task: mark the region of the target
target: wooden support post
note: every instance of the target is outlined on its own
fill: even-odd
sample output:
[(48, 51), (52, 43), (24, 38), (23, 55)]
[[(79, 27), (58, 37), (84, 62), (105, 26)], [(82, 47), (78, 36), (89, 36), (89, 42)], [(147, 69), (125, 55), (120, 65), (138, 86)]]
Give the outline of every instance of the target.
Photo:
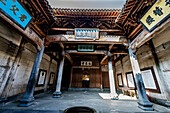
[(117, 96), (115, 82), (114, 75), (112, 62), (111, 55), (108, 55), (108, 70), (109, 74), (110, 88), (110, 95), (113, 100), (117, 100), (118, 98), (118, 94)]
[(63, 57), (60, 63), (58, 75), (57, 83), (56, 87), (56, 91), (53, 93), (53, 97), (56, 98), (60, 98), (62, 93), (61, 92), (61, 86), (63, 71), (64, 65), (65, 55), (63, 55)]
[(72, 82), (73, 71), (73, 67), (71, 67), (71, 71), (70, 80), (69, 88), (71, 88)]
[(43, 55), (44, 50), (44, 46), (42, 46), (41, 51), (37, 52), (36, 58), (33, 66), (29, 81), (25, 92), (24, 96), (20, 102), (19, 106), (21, 107), (25, 107), (29, 106), (33, 104), (32, 101), (34, 100), (34, 96), (33, 95), (37, 80), (40, 66)]
[(71, 64), (73, 64), (73, 61), (70, 55), (68, 54), (66, 54), (66, 58), (70, 61)]
[(47, 92), (47, 88), (50, 77), (50, 70), (52, 62), (52, 58), (50, 56), (50, 61), (49, 65), (48, 72), (45, 82), (44, 88), (44, 92)]
[(138, 107), (144, 110), (148, 110), (149, 111), (153, 110), (152, 105), (152, 104), (148, 99), (146, 93), (146, 92), (143, 81), (139, 65), (137, 59), (137, 57), (133, 52), (131, 48), (129, 48), (129, 54), (132, 68), (133, 72), (133, 73), (135, 76), (135, 80), (138, 92)]
[(107, 58), (109, 56), (105, 55), (101, 61), (100, 64), (104, 64), (103, 63)]
[(109, 47), (109, 51), (111, 51), (114, 45), (115, 44), (111, 44)]

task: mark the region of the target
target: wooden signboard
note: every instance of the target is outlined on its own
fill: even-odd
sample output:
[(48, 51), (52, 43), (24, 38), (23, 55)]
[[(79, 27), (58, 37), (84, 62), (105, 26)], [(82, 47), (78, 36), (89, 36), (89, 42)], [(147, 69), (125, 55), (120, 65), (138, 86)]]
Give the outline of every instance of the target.
[(150, 7), (148, 11), (144, 14), (140, 20), (141, 24), (149, 31), (151, 31), (166, 19), (170, 17), (170, 1), (168, 0), (158, 0), (160, 1), (155, 0), (154, 4)]
[(92, 66), (92, 61), (81, 61), (81, 66)]
[(93, 52), (94, 50), (94, 45), (78, 45), (78, 51), (81, 52)]
[(99, 39), (99, 29), (95, 29), (83, 28), (76, 28), (75, 31), (75, 38), (78, 39)]
[(20, 26), (21, 28), (25, 29), (30, 21), (31, 21), (32, 18), (28, 13), (21, 5), (17, 0), (0, 0), (0, 11), (10, 18), (10, 19)]

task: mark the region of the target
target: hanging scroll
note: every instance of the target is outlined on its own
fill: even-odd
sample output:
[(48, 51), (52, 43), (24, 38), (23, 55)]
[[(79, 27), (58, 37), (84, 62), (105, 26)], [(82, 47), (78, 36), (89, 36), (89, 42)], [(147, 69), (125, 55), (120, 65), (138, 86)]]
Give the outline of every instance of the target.
[(141, 69), (142, 77), (144, 84), (144, 85), (146, 89), (146, 91), (153, 92), (155, 92), (160, 93), (160, 89), (157, 81), (156, 76), (154, 72), (153, 67), (149, 67), (147, 68)]
[(123, 83), (122, 74), (120, 73), (121, 74), (117, 74), (118, 84), (119, 87), (123, 87), (124, 86)]
[(50, 73), (49, 85), (53, 85), (54, 83), (55, 73), (53, 72)]
[(48, 71), (40, 69), (39, 72), (38, 80), (37, 85), (38, 86), (43, 86), (44, 85), (47, 72)]
[(10, 18), (10, 19), (20, 26), (21, 28), (25, 29), (28, 24), (32, 18), (28, 13), (21, 5), (17, 0), (0, 0), (0, 11)]
[(98, 39), (99, 37), (99, 30), (97, 29), (77, 29), (79, 28), (75, 29), (75, 38), (78, 39)]
[(132, 89), (135, 89), (135, 82), (134, 77), (132, 72), (127, 72), (126, 74), (127, 82), (127, 86)]

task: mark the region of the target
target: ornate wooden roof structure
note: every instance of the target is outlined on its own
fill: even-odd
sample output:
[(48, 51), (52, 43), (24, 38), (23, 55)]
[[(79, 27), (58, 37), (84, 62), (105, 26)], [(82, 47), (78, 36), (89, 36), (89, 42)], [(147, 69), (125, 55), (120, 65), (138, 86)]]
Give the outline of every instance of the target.
[(78, 9), (62, 8), (54, 8), (53, 10), (56, 17), (87, 17), (85, 18), (94, 17), (102, 17), (107, 18), (105, 17), (115, 18), (117, 17), (121, 10), (119, 9)]
[(149, 7), (155, 0), (127, 0), (123, 8), (122, 9), (121, 13), (119, 14), (116, 20), (116, 24), (120, 26), (123, 31), (125, 32), (125, 36), (128, 38), (133, 39), (135, 35), (136, 36), (143, 28), (142, 26), (139, 22), (139, 20), (142, 15)]
[[(155, 0), (126, 0), (126, 2), (122, 9), (80, 9), (58, 8), (54, 8), (52, 9), (48, 2), (48, 0), (18, 0), (33, 18), (33, 20), (30, 25), (30, 26), (39, 36), (44, 37), (48, 35), (55, 36), (53, 35), (58, 35), (67, 34), (69, 30), (70, 31), (74, 34), (74, 29), (77, 28), (98, 28), (101, 35), (116, 36), (123, 36), (132, 41), (137, 34), (143, 29), (142, 25), (139, 23), (139, 19), (142, 15), (154, 1)], [(96, 49), (103, 49), (110, 50), (110, 52), (114, 52), (117, 50), (124, 51), (128, 50), (127, 49), (123, 43), (124, 42), (111, 44), (110, 43), (102, 45), (102, 41), (97, 44), (97, 40), (95, 43)], [(49, 36), (46, 40), (52, 43), (47, 45), (49, 45), (46, 49), (47, 54), (52, 54), (53, 53), (49, 51), (58, 51), (58, 52), (62, 49), (63, 45), (62, 47), (60, 43), (62, 40), (58, 40), (61, 39), (58, 36), (54, 37), (52, 42)], [(71, 48), (76, 49), (76, 47), (78, 43), (77, 42), (73, 43), (73, 41), (70, 45), (67, 41), (67, 43), (64, 43), (64, 48)], [(61, 49), (54, 50), (55, 47), (59, 48)], [(48, 38), (50, 41), (47, 40)]]

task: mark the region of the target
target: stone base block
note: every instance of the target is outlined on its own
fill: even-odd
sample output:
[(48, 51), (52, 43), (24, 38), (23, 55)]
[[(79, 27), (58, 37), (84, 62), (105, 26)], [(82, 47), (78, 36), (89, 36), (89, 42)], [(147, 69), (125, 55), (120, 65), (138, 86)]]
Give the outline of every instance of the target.
[(30, 97), (28, 98), (22, 98), (24, 99), (20, 100), (20, 105), (19, 103), (18, 107), (26, 107), (30, 106), (34, 104), (33, 101), (34, 101), (34, 97)]
[(54, 92), (53, 94), (53, 98), (60, 98), (62, 94), (61, 92)]

